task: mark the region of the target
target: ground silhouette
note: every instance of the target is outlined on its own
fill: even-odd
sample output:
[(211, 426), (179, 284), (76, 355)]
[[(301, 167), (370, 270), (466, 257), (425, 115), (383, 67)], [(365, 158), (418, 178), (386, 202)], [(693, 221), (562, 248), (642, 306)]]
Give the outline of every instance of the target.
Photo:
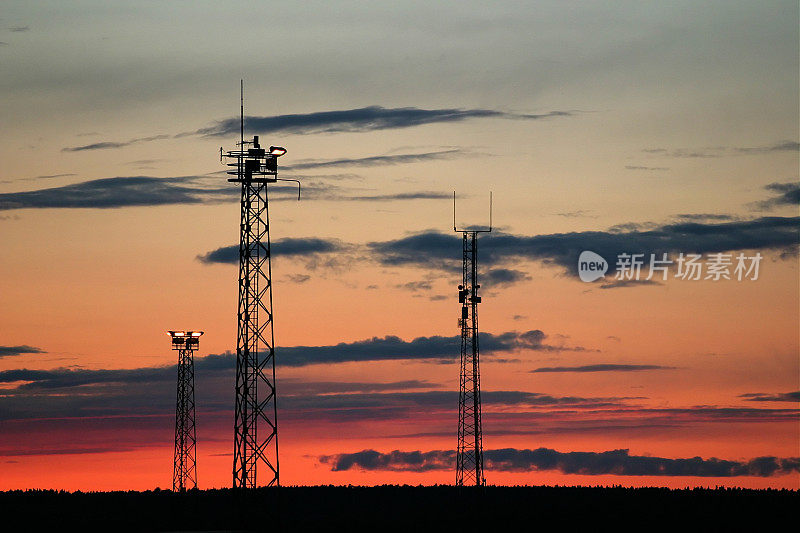
[(166, 490), (118, 492), (74, 492), (43, 490), (9, 491), (0, 493), (0, 512), (4, 531), (409, 531), (453, 531), (457, 529), (494, 531), (595, 531), (612, 530), (661, 531), (665, 530), (706, 531), (776, 530), (778, 525), (792, 523), (800, 503), (797, 490), (697, 489), (673, 490), (662, 488), (586, 487), (510, 487), (492, 486), (482, 489), (447, 486), (392, 486), (358, 487), (315, 486), (270, 488), (235, 492), (229, 489), (221, 489), (176, 493)]

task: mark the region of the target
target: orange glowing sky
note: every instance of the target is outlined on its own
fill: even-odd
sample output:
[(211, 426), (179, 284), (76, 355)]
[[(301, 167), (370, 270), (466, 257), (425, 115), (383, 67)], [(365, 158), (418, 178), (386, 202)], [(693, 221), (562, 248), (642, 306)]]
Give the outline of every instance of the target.
[[(290, 191), (271, 192), (276, 345), (282, 484), (453, 483), (449, 468), (335, 468), (336, 460), (363, 451), (444, 452), (456, 447), (457, 402), (457, 352), (424, 356), (414, 338), (427, 337), (437, 344), (457, 335), (460, 242), (446, 252), (432, 243), (439, 233), (452, 240), (452, 190), (459, 192), (459, 220), (465, 224), (486, 223), (488, 191), (493, 191), (495, 233), (480, 236), (482, 268), (481, 330), (503, 345), (482, 355), (485, 450), (549, 448), (563, 454), (628, 450), (629, 456), (742, 463), (772, 457), (784, 468), (764, 475), (651, 475), (556, 468), (488, 469), (489, 484), (799, 487), (800, 291), (798, 272), (798, 7), (796, 2), (564, 4), (560, 2), (469, 2), (445, 8), (409, 2), (365, 6), (316, 2), (271, 6), (70, 3), (47, 6), (11, 1), (0, 17), (0, 350), (0, 488), (145, 489), (171, 484), (175, 358), (164, 331), (176, 328), (204, 329), (197, 369), (198, 474), (201, 488), (230, 486), (234, 374), (223, 364), (236, 349), (237, 265), (202, 261), (204, 254), (238, 243), (238, 192), (220, 175), (219, 146), (232, 150), (239, 134), (208, 132), (238, 116), (238, 79), (244, 78), (250, 128), (264, 143), (286, 146), (281, 175), (302, 180), (304, 199), (296, 203)], [(656, 253), (666, 238), (669, 252), (763, 254), (758, 280), (678, 280), (615, 286), (613, 271), (592, 284), (579, 281), (572, 248)], [(280, 253), (286, 238), (330, 243), (334, 252)], [(396, 336), (402, 353), (386, 359), (368, 352), (387, 336)], [(531, 330), (543, 332), (537, 343), (523, 341)], [(308, 356), (314, 363), (297, 366), (291, 358)], [(598, 365), (618, 365), (610, 370), (574, 370)]]

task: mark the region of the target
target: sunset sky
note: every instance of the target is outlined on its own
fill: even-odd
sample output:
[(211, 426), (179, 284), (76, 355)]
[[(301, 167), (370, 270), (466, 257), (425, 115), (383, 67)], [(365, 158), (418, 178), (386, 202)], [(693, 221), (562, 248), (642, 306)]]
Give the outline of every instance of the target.
[[(171, 488), (176, 369), (167, 329), (204, 329), (196, 360), (198, 483), (201, 488), (231, 486), (237, 291), (238, 189), (226, 180), (218, 154), (238, 141), (239, 79), (245, 79), (245, 134), (287, 148), (279, 175), (302, 181), (302, 199), (287, 185), (270, 186), (281, 484), (453, 484), (458, 400), (460, 237), (452, 232), (452, 192), (457, 190), (459, 224), (487, 224), (489, 191), (493, 191), (495, 231), (480, 236), (483, 424), (488, 484), (719, 486), (800, 488), (800, 375), (798, 3), (791, 1), (575, 2), (285, 2), (281, 3), (34, 1), (9, 0), (0, 11), (0, 489), (47, 488), (94, 490)], [(590, 283), (579, 280), (578, 255), (593, 250), (610, 264), (605, 277)], [(641, 277), (619, 279), (619, 254), (645, 254)], [(679, 255), (701, 254), (700, 280), (679, 278)], [(730, 260), (727, 279), (706, 279), (714, 253)], [(648, 280), (650, 254), (677, 262)], [(759, 269), (736, 279), (739, 254), (747, 265), (760, 253)]]

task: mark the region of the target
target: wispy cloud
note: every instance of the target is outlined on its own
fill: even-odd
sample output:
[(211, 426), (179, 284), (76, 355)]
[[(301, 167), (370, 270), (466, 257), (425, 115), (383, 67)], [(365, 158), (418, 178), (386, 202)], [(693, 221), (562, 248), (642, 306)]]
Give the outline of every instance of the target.
[(661, 370), (674, 370), (676, 367), (671, 367), (655, 365), (616, 364), (594, 364), (589, 365), (566, 367), (562, 366), (554, 367), (542, 367), (529, 371), (532, 373), (552, 373), (573, 372), (577, 373), (592, 372), (627, 372), (638, 371)]
[(627, 165), (624, 167), (628, 170), (632, 170), (653, 171), (664, 171), (669, 170), (669, 167), (657, 167), (647, 166), (631, 165)]
[[(538, 114), (515, 113), (488, 109), (465, 109), (457, 108), (435, 109), (423, 109), (415, 107), (393, 108), (385, 108), (378, 105), (354, 109), (271, 116), (244, 116), (244, 126), (246, 131), (258, 134), (292, 134), (303, 135), (327, 133), (362, 132), (390, 129), (399, 129), (429, 124), (458, 122), (478, 118), (495, 118), (515, 120), (540, 120), (572, 116), (574, 111), (554, 111)], [(174, 135), (165, 134), (135, 138), (125, 141), (102, 141), (86, 145), (62, 148), (63, 152), (74, 152), (105, 149), (122, 148), (138, 143), (171, 138), (178, 138), (197, 135), (213, 137), (238, 134), (240, 130), (240, 117), (232, 117), (216, 121), (210, 126)]]
[(784, 140), (766, 146), (750, 147), (737, 147), (733, 148), (733, 151), (744, 154), (758, 154), (778, 152), (789, 151), (800, 151), (800, 142)]
[(52, 178), (65, 177), (74, 176), (77, 174), (71, 173), (60, 173), (62, 174), (43, 175), (37, 176), (31, 179), (48, 179)]
[(766, 145), (751, 147), (729, 147), (721, 146), (696, 149), (680, 148), (676, 149), (658, 148), (652, 148), (644, 149), (643, 152), (653, 155), (676, 158), (716, 158), (733, 155), (753, 155), (796, 151), (800, 150), (800, 144), (796, 141), (783, 140)]
[(364, 167), (387, 166), (436, 160), (445, 160), (473, 155), (460, 149), (451, 149), (432, 152), (398, 154), (352, 158), (326, 159), (307, 161), (281, 167), (285, 170), (301, 170), (322, 168), (343, 167)]
[(583, 210), (578, 210), (574, 211), (555, 213), (557, 216), (561, 216), (567, 218), (597, 218), (597, 215), (591, 215), (589, 211)]
[[(541, 114), (520, 114), (488, 109), (465, 109), (457, 108), (435, 109), (423, 109), (415, 107), (393, 108), (385, 108), (378, 105), (354, 109), (271, 116), (245, 116), (245, 130), (262, 134), (277, 133), (305, 135), (323, 133), (358, 132), (405, 128), (429, 124), (456, 122), (477, 118), (498, 118), (524, 120), (537, 120), (570, 116), (574, 113), (567, 111), (553, 111)], [(229, 135), (239, 132), (241, 118), (233, 117), (219, 121), (208, 127), (199, 129), (192, 133), (200, 135), (213, 136)]]
[(120, 148), (143, 142), (167, 139), (173, 137), (170, 135), (162, 134), (153, 136), (136, 138), (121, 142), (104, 141), (90, 144), (72, 147), (66, 147), (61, 150), (63, 152), (76, 152), (96, 150), (107, 149)]
[(451, 193), (431, 191), (414, 191), (412, 192), (383, 194), (377, 195), (343, 195), (341, 194), (332, 196), (327, 199), (336, 201), (377, 202), (402, 201), (409, 200), (442, 200), (452, 198)]

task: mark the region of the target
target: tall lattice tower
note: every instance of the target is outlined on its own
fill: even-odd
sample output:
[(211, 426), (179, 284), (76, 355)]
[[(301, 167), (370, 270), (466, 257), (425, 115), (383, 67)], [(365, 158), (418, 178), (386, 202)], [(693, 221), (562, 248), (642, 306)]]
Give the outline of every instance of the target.
[(286, 153), (285, 148), (272, 146), (267, 150), (260, 146), (258, 136), (254, 136), (252, 141), (244, 141), (243, 83), (239, 149), (220, 153), (232, 169), (227, 173), (237, 177), (227, 180), (241, 185), (238, 296), (238, 312), (233, 469), (233, 488), (254, 488), (258, 486), (257, 469), (259, 463), (266, 467), (265, 476), (261, 478), (261, 486), (279, 485), (278, 437), (273, 320), (272, 278), (267, 184), (277, 182), (277, 158)]
[(194, 375), (193, 352), (199, 348), (199, 337), (203, 335), (203, 331), (168, 331), (171, 337), (173, 350), (178, 351), (177, 374), (178, 372), (173, 474), (173, 491), (180, 492), (197, 487), (196, 448)]
[(455, 198), (454, 192), (453, 227), (454, 231), (462, 233), (463, 240), (462, 269), (462, 282), (459, 286), (458, 298), (461, 305), (461, 315), (459, 321), (461, 337), (458, 442), (456, 465), (456, 486), (472, 485), (481, 486), (485, 485), (483, 462), (481, 404), (478, 312), (477, 307), (481, 300), (477, 290), (481, 287), (478, 281), (478, 234), (492, 232), (491, 207), (492, 201), (490, 192), (490, 223), (488, 229), (458, 229), (456, 223)]

